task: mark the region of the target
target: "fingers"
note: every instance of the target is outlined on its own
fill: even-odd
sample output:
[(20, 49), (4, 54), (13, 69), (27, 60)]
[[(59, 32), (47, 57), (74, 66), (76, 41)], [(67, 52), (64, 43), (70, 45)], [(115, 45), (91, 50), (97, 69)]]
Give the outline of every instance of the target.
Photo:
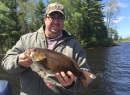
[(56, 77), (59, 81), (62, 86), (67, 86), (66, 82), (61, 75), (62, 74), (63, 76), (63, 72), (62, 71), (60, 75), (60, 73), (56, 73)]
[(21, 54), (20, 54), (18, 58), (18, 62), (23, 66), (25, 67), (29, 67), (32, 63), (32, 60), (24, 55), (24, 53), (23, 53)]
[(75, 78), (74, 74), (72, 72), (68, 71), (67, 74), (72, 78), (70, 79)]
[(67, 86), (71, 85), (74, 80), (75, 77), (74, 76), (72, 72), (68, 71), (67, 74), (70, 76), (68, 77), (64, 72), (56, 73), (56, 77), (59, 81), (61, 85), (65, 87), (66, 86)]

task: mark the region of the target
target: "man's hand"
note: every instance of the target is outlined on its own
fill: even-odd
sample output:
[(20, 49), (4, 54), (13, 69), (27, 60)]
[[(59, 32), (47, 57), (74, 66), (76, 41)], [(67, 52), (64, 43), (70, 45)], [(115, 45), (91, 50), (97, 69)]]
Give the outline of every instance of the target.
[(74, 74), (72, 72), (68, 71), (67, 73), (69, 76), (70, 77), (66, 76), (66, 74), (64, 72), (56, 73), (56, 77), (59, 81), (62, 86), (65, 87), (71, 85), (75, 78)]
[(31, 67), (29, 66), (33, 63), (31, 59), (24, 55), (24, 53), (26, 53), (26, 51), (23, 53), (21, 53), (18, 58), (18, 60), (19, 64), (25, 67)]

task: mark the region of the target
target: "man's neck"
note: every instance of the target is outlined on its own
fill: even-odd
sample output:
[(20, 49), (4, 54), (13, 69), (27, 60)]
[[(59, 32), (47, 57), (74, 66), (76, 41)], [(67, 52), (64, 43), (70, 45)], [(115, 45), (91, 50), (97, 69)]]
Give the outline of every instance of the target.
[(47, 37), (46, 35), (47, 38), (51, 39), (56, 40), (62, 37), (63, 34), (61, 33), (59, 36), (55, 37)]

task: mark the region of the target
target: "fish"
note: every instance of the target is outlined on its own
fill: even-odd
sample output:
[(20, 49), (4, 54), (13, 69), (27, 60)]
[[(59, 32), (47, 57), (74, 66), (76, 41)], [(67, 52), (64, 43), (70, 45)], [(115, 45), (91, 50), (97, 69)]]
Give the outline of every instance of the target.
[(74, 75), (75, 77), (79, 78), (80, 81), (85, 89), (87, 89), (88, 84), (94, 79), (96, 78), (96, 76), (90, 72), (89, 72), (86, 70), (84, 70), (80, 69), (80, 68), (76, 61), (73, 59), (63, 54), (56, 51), (44, 48), (30, 48), (32, 49), (28, 49), (24, 55), (32, 59), (33, 62), (34, 60), (34, 63), (41, 69), (39, 70), (46, 71), (44, 70), (49, 71), (53, 73), (57, 73), (62, 71), (69, 77), (67, 74), (68, 71), (71, 71)]

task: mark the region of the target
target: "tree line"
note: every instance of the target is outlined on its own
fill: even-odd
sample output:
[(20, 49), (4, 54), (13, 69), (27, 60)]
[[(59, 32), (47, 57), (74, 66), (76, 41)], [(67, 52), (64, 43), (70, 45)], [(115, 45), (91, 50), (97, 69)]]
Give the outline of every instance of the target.
[(5, 52), (13, 46), (19, 39), (21, 35), (31, 32), (33, 32), (40, 28), (44, 23), (43, 21), (43, 17), (45, 13), (45, 9), (47, 5), (48, 4), (52, 2), (58, 2), (62, 4), (65, 8), (66, 18), (65, 16), (64, 28), (68, 31), (75, 36), (75, 37), (80, 43), (84, 48), (92, 47), (109, 46), (113, 44), (114, 40), (118, 40), (118, 35), (117, 31), (112, 28), (107, 26), (104, 21), (104, 17), (105, 17), (103, 10), (105, 5), (100, 2), (103, 0), (50, 0), (45, 3), (41, 0), (0, 0), (0, 50), (4, 52)]

